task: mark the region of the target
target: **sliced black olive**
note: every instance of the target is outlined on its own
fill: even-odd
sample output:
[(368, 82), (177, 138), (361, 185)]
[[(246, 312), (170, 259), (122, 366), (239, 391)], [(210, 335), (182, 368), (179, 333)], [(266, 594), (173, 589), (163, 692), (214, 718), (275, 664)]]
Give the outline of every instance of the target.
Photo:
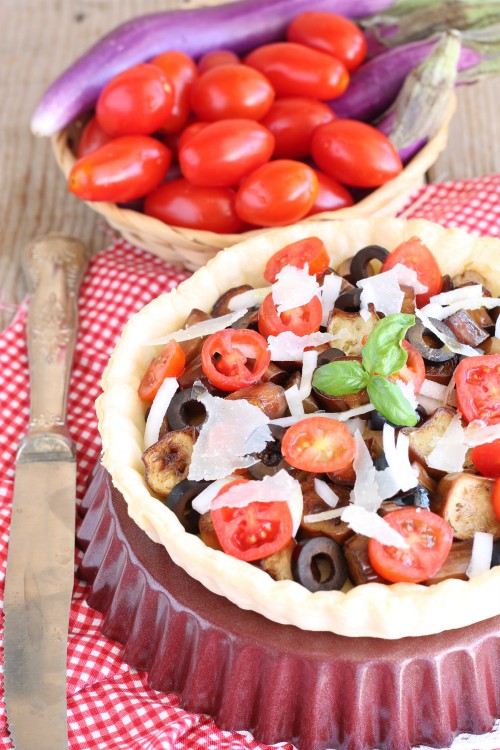
[(392, 426), (396, 426), (391, 422), (383, 415), (377, 410), (373, 410), (370, 414), (370, 417), (368, 425), (370, 430), (377, 431), (383, 430), (384, 425), (388, 424)]
[(494, 567), (500, 565), (500, 540), (494, 542), (493, 547), (492, 558), (490, 567)]
[(233, 323), (230, 327), (233, 329), (245, 329), (258, 330), (258, 317), (259, 307), (253, 307), (248, 310), (245, 314)]
[(282, 469), (286, 469), (290, 468), (288, 463), (284, 459), (281, 450), (281, 442), (285, 432), (285, 428), (275, 425), (269, 425), (269, 427), (273, 440), (268, 442), (264, 450), (257, 454), (252, 454), (260, 460), (249, 468), (249, 472), (257, 479), (261, 479), (265, 476), (273, 475)]
[(399, 505), (420, 507), (429, 510), (430, 508), (430, 497), (426, 488), (419, 484), (417, 487), (410, 490), (401, 495), (394, 498), (394, 502)]
[(335, 303), (335, 308), (347, 312), (359, 312), (360, 306), (360, 299), (362, 290), (359, 288), (356, 288), (340, 294)]
[(369, 276), (369, 265), (372, 260), (379, 260), (382, 264), (389, 254), (388, 250), (378, 245), (369, 245), (358, 251), (351, 260), (350, 270), (351, 282), (354, 284), (360, 280)]
[(174, 395), (167, 410), (166, 415), (167, 420), (170, 430), (177, 430), (200, 425), (206, 420), (206, 410), (204, 405), (196, 399), (190, 388), (179, 391)]
[(200, 514), (192, 508), (192, 501), (207, 487), (212, 483), (208, 481), (196, 481), (184, 479), (174, 487), (168, 496), (165, 500), (165, 504), (169, 509), (173, 511), (187, 532), (195, 534), (198, 534), (198, 526)]
[(345, 357), (345, 353), (340, 349), (334, 348), (332, 347), (321, 352), (318, 357), (317, 363), (317, 367), (319, 367), (329, 363), (337, 359)]
[[(407, 332), (406, 337), (410, 344), (417, 349), (424, 359), (433, 362), (444, 362), (451, 358), (455, 355), (446, 348), (443, 345), (432, 332), (427, 329), (419, 320)], [(440, 321), (432, 319), (433, 324), (440, 330), (448, 336), (453, 338), (452, 332)], [(435, 347), (427, 343), (426, 338), (436, 343)]]
[(295, 581), (299, 583), (312, 592), (338, 590), (342, 588), (347, 578), (347, 566), (342, 549), (338, 543), (328, 537), (315, 537), (299, 543), (294, 550), (292, 557), (292, 573)]

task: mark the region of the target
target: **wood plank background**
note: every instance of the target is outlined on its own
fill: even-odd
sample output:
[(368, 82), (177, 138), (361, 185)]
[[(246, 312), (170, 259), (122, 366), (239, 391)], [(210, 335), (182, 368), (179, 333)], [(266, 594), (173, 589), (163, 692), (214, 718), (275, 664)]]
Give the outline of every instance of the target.
[[(64, 232), (78, 236), (95, 252), (106, 245), (110, 237), (101, 220), (88, 208), (67, 192), (65, 182), (54, 161), (48, 140), (32, 137), (29, 128), (30, 117), (41, 94), (57, 75), (101, 36), (123, 21), (146, 12), (193, 5), (197, 2), (174, 0), (0, 0), (0, 263), (0, 330), (7, 324), (25, 291), (19, 260), (21, 251), (27, 242), (48, 232)], [(500, 77), (462, 88), (458, 91), (458, 108), (450, 129), (448, 147), (430, 173), (429, 179), (434, 182), (472, 177), (500, 171), (500, 152), (499, 125)]]

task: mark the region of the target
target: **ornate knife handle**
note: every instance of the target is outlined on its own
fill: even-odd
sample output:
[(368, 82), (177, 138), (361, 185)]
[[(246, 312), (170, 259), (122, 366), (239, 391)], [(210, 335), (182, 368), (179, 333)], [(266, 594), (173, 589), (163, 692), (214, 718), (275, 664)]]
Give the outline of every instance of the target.
[(78, 292), (88, 261), (86, 247), (78, 240), (64, 235), (53, 235), (34, 242), (27, 247), (23, 261), (30, 294), (30, 300), (27, 327), (27, 337), (31, 394), (29, 427), (24, 447), (39, 452), (63, 449), (53, 444), (61, 441), (49, 439), (57, 435), (67, 437), (66, 420), (68, 384), (76, 339), (78, 316)]

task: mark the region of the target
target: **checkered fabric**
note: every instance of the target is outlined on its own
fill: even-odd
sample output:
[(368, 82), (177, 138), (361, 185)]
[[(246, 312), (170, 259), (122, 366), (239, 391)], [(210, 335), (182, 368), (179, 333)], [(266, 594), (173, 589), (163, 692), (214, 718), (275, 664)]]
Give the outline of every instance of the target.
[[(176, 695), (158, 693), (148, 687), (145, 673), (138, 672), (122, 662), (120, 645), (103, 637), (100, 632), (101, 616), (86, 605), (87, 585), (76, 579), (70, 618), (67, 676), (70, 750), (244, 750), (267, 747), (256, 742), (247, 733), (230, 733), (219, 730), (210, 718), (191, 714), (181, 709)], [(170, 291), (190, 274), (120, 240), (116, 241), (93, 259), (82, 287), (79, 302), (79, 331), (69, 395), (69, 428), (77, 446), (78, 474), (78, 497), (82, 497), (87, 477), (101, 452), (93, 402), (99, 394), (99, 379), (126, 320), (159, 293)], [(28, 418), (28, 377), (25, 329), (27, 306), (22, 304), (12, 324), (0, 336), (0, 596), (3, 591), (16, 449), (20, 436), (25, 432)], [(461, 227), (480, 235), (500, 236), (500, 174), (475, 180), (427, 186), (418, 192), (404, 211), (404, 215), (437, 221), (448, 227)], [(500, 748), (500, 723), (490, 735), (457, 738), (452, 749), (491, 750)], [(0, 694), (0, 740), (5, 748), (12, 748), (5, 721), (4, 705)]]

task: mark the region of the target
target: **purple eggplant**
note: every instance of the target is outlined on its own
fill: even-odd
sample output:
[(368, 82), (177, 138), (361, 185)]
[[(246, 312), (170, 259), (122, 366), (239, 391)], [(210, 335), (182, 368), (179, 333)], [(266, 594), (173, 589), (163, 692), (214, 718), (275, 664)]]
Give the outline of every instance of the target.
[(240, 54), (245, 53), (257, 46), (283, 38), (288, 24), (299, 13), (311, 10), (328, 11), (353, 18), (360, 18), (383, 12), (395, 4), (395, 0), (289, 0), (244, 0), (210, 7), (149, 14), (133, 19), (119, 26), (101, 39), (61, 75), (47, 90), (36, 108), (30, 126), (35, 134), (49, 136), (66, 126), (76, 117), (93, 106), (102, 88), (112, 77), (131, 66), (150, 59), (162, 52), (172, 49), (180, 50), (196, 58), (208, 51), (227, 47)]

